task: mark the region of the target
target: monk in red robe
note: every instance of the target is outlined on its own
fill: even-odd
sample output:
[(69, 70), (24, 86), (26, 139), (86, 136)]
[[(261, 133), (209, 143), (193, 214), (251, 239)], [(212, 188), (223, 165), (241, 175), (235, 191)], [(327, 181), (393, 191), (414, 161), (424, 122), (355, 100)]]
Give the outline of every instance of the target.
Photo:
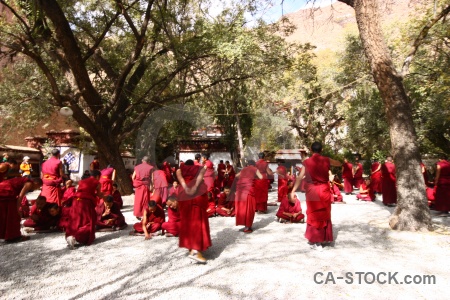
[(272, 171), (269, 167), (267, 162), (264, 160), (265, 154), (262, 152), (258, 154), (259, 159), (256, 163), (256, 167), (259, 171), (263, 178), (257, 179), (254, 182), (254, 196), (256, 200), (256, 212), (267, 213), (268, 192), (270, 183), (268, 177), (269, 175), (273, 175)]
[(147, 208), (147, 204), (149, 200), (150, 196), (151, 186), (151, 182), (153, 167), (149, 163), (149, 159), (146, 155), (142, 159), (142, 163), (136, 166), (132, 175), (133, 185), (135, 189), (134, 210), (134, 215), (140, 220), (142, 216), (143, 211)]
[(36, 178), (31, 180), (26, 177), (19, 177), (6, 180), (0, 182), (0, 239), (4, 239), (7, 242), (17, 242), (27, 240), (30, 238), (26, 236), (22, 236), (20, 231), (21, 225), (21, 216), (19, 210), (21, 205), (21, 201), (26, 193), (40, 188), (42, 185), (42, 179)]
[(175, 196), (177, 197), (180, 190), (180, 187), (178, 181), (174, 180), (172, 184), (172, 187), (169, 188), (169, 197), (171, 196)]
[(381, 194), (382, 192), (382, 183), (381, 164), (377, 161), (379, 160), (375, 160), (371, 166), (371, 185), (374, 192), (374, 193), (378, 193)]
[(215, 183), (216, 187), (222, 190), (224, 186), (223, 184), (225, 172), (226, 166), (223, 161), (224, 160), (220, 160), (218, 165), (217, 166), (217, 177)]
[(306, 227), (305, 238), (309, 241), (311, 248), (315, 249), (322, 250), (323, 244), (331, 243), (333, 239), (331, 216), (331, 193), (329, 183), (329, 175), (330, 165), (338, 167), (343, 166), (340, 162), (321, 155), (322, 145), (320, 142), (314, 142), (311, 147), (313, 155), (304, 161), (303, 160), (304, 170), (297, 179), (290, 197), (295, 197), (295, 191), (301, 183), (301, 179), (305, 176), (306, 184), (307, 225)]
[(357, 199), (357, 200), (370, 201), (375, 201), (376, 197), (375, 196), (374, 190), (373, 190), (370, 177), (369, 177), (367, 178), (366, 178), (364, 183), (360, 186), (360, 193), (356, 195)]
[(133, 227), (135, 229), (129, 235), (144, 235), (145, 240), (151, 239), (151, 237), (159, 235), (159, 231), (161, 230), (161, 226), (165, 219), (165, 215), (164, 211), (160, 205), (158, 205), (156, 201), (152, 200), (148, 201), (148, 206), (143, 212), (143, 218), (141, 222), (135, 223)]
[(347, 202), (343, 201), (343, 197), (341, 193), (338, 185), (334, 183), (334, 175), (332, 179), (332, 177), (330, 177), (330, 183), (331, 199), (331, 203), (334, 204), (347, 204), (345, 203)]
[(223, 188), (223, 192), (219, 194), (218, 199), (218, 204), (216, 210), (216, 214), (220, 216), (227, 217), (234, 217), (235, 215), (235, 201), (230, 196), (231, 188), (227, 186)]
[(243, 225), (244, 229), (243, 228), (244, 233), (249, 233), (253, 232), (252, 226), (253, 224), (257, 203), (255, 197), (255, 190), (257, 187), (255, 183), (256, 179), (258, 178), (262, 180), (263, 176), (260, 171), (256, 166), (255, 162), (249, 159), (248, 165), (239, 172), (236, 176), (238, 180), (236, 184), (235, 203), (236, 215), (236, 226)]
[(62, 163), (59, 158), (60, 158), (60, 153), (59, 149), (53, 149), (51, 152), (51, 157), (46, 161), (42, 164), (41, 171), (41, 177), (43, 181), (43, 185), (41, 195), (46, 197), (47, 201), (51, 203), (57, 203), (60, 207), (62, 198), (61, 188), (60, 186), (63, 181), (64, 174), (63, 172)]
[(189, 250), (189, 258), (201, 263), (205, 263), (208, 261), (203, 257), (202, 253), (212, 245), (211, 241), (208, 217), (206, 212), (208, 204), (207, 193), (207, 188), (203, 180), (206, 169), (201, 166), (197, 165), (191, 160), (187, 160), (183, 166), (176, 172), (178, 180), (182, 188), (178, 196), (179, 201), (180, 219), (179, 246)]
[(357, 157), (354, 165), (353, 178), (353, 185), (357, 188), (359, 189), (361, 185), (364, 181), (363, 176), (363, 165), (360, 163), (358, 158)]
[(101, 176), (99, 181), (101, 185), (101, 190), (105, 197), (106, 196), (111, 195), (113, 192), (113, 184), (115, 179), (116, 173), (115, 169), (112, 165), (108, 165), (106, 169), (101, 170)]
[(20, 207), (19, 211), (23, 219), (24, 218), (28, 218), (30, 215), (30, 205), (28, 200), (26, 196), (25, 195), (22, 199), (21, 203), (21, 207)]
[(123, 200), (120, 191), (118, 190), (118, 186), (115, 182), (113, 185), (113, 192), (112, 194), (114, 203), (116, 204), (119, 209), (122, 209), (123, 207)]
[(105, 199), (100, 201), (96, 208), (97, 219), (96, 224), (96, 229), (99, 230), (109, 229), (116, 230), (120, 230), (124, 229), (127, 225), (124, 217), (120, 209), (114, 201), (113, 195), (108, 195)]
[(31, 208), (30, 217), (23, 223), (23, 227), (32, 228), (36, 231), (44, 231), (49, 230), (52, 225), (51, 222), (51, 216), (49, 213), (48, 208), (50, 204), (46, 200), (45, 196), (38, 196), (35, 203)]
[(180, 219), (180, 213), (178, 207), (178, 201), (176, 197), (174, 196), (169, 196), (169, 197), (166, 202), (168, 217), (168, 218), (167, 222), (162, 223), (162, 230), (166, 232), (165, 235), (167, 237), (171, 237), (178, 236), (179, 234), (181, 224)]
[(63, 206), (66, 201), (75, 195), (76, 191), (75, 186), (73, 186), (73, 181), (71, 180), (67, 180), (65, 184), (65, 187), (63, 191), (63, 194), (61, 202), (62, 206)]
[(201, 161), (201, 154), (197, 154), (199, 153), (195, 154), (194, 165), (199, 166), (203, 166), (203, 165)]
[[(50, 226), (50, 230), (54, 230), (61, 231), (65, 230), (65, 227), (63, 228), (59, 226), (61, 222), (62, 214), (62, 209), (55, 203), (49, 203), (47, 207), (48, 213), (50, 216), (49, 224)], [(67, 213), (65, 217), (69, 217)]]
[(163, 164), (162, 169), (161, 169), (164, 173), (166, 177), (166, 180), (169, 185), (173, 183), (174, 179), (172, 173), (172, 169), (170, 163), (168, 161), (164, 161)]
[(90, 171), (95, 170), (100, 170), (100, 164), (98, 158), (98, 156), (94, 156), (94, 160), (90, 163)]
[(446, 156), (442, 154), (438, 161), (436, 164), (435, 187), (435, 198), (434, 209), (441, 212), (441, 216), (447, 216), (450, 210), (450, 162), (446, 160)]
[(208, 218), (217, 216), (216, 215), (216, 200), (211, 192), (207, 192), (208, 202), (208, 206), (206, 211), (208, 216)]
[(235, 177), (236, 174), (234, 169), (232, 165), (231, 165), (229, 161), (226, 161), (225, 164), (224, 178), (223, 182), (223, 186), (227, 186), (231, 187), (233, 184)]
[(352, 194), (353, 188), (353, 172), (352, 168), (353, 168), (352, 164), (346, 159), (344, 159), (344, 163), (342, 165), (342, 177), (344, 181), (344, 191), (346, 195)]
[(163, 208), (166, 204), (166, 202), (168, 195), (168, 183), (166, 175), (162, 169), (164, 167), (160, 164), (157, 169), (153, 171), (152, 175), (153, 189), (153, 193), (158, 193), (158, 194), (161, 198), (161, 204)]
[(388, 156), (385, 163), (381, 166), (382, 180), (382, 196), (383, 200), (382, 201), (384, 205), (389, 206), (394, 206), (397, 202), (396, 178), (396, 172), (395, 165), (391, 156)]
[[(278, 210), (276, 214), (279, 222), (284, 223), (304, 223), (304, 214), (302, 214), (302, 210), (300, 202), (296, 195), (294, 198), (290, 198), (291, 194), (290, 192), (288, 197), (287, 195), (282, 201)], [(291, 185), (291, 189), (289, 192), (293, 190)]]
[(101, 174), (99, 170), (93, 170), (90, 177), (79, 182), (77, 191), (74, 197), (71, 205), (69, 218), (66, 230), (66, 240), (70, 248), (74, 249), (76, 243), (87, 245), (91, 245), (95, 239), (95, 229), (97, 217), (95, 208), (98, 200), (98, 198), (103, 198), (99, 181)]
[(281, 163), (279, 163), (276, 172), (278, 175), (278, 202), (280, 202), (287, 197), (288, 190), (287, 185), (288, 185), (287, 170), (285, 166)]
[(205, 153), (203, 154), (202, 155), (202, 163), (204, 168), (206, 169), (203, 180), (207, 187), (207, 191), (212, 193), (212, 197), (215, 199), (216, 197), (214, 181), (215, 181), (215, 174), (214, 167), (213, 163), (209, 160), (209, 154)]
[(1, 163), (0, 164), (0, 182), (2, 182), (4, 180), (8, 179), (8, 176), (12, 170), (17, 169), (18, 165), (16, 161), (10, 158), (8, 160)]

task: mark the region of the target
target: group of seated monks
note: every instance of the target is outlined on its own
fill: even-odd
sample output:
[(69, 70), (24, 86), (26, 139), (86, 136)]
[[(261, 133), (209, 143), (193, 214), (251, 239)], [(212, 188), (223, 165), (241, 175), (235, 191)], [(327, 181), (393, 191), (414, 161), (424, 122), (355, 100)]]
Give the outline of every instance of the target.
[[(31, 207), (31, 208), (26, 219), (23, 223), (23, 226), (27, 232), (34, 232), (41, 233), (57, 231), (65, 231), (68, 225), (71, 203), (77, 200), (71, 197), (65, 200), (61, 206), (56, 203), (48, 203), (45, 196), (39, 195)], [(109, 195), (103, 199), (99, 200), (95, 208), (96, 216), (96, 222), (95, 226), (97, 231), (108, 231), (121, 230), (127, 226), (125, 219), (121, 211), (121, 202), (115, 202), (113, 196)]]

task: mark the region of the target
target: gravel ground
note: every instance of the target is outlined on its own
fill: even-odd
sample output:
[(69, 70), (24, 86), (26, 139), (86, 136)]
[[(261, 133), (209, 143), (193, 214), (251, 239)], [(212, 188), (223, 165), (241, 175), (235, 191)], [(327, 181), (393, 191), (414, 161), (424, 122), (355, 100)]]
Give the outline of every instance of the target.
[[(0, 241), (0, 299), (209, 299), (296, 299), (301, 297), (316, 298), (374, 298), (448, 299), (449, 269), (448, 255), (450, 248), (449, 218), (434, 218), (437, 230), (428, 234), (390, 231), (386, 222), (393, 209), (382, 206), (379, 197), (375, 203), (362, 203), (354, 200), (355, 196), (344, 196), (345, 205), (333, 205), (332, 216), (335, 244), (320, 251), (310, 249), (304, 236), (305, 224), (279, 224), (275, 219), (276, 207), (269, 207), (269, 214), (256, 215), (253, 234), (244, 234), (234, 224), (234, 218), (211, 218), (210, 223), (213, 246), (204, 253), (209, 262), (205, 265), (196, 264), (187, 258), (187, 250), (178, 248), (178, 238), (155, 237), (147, 242), (141, 237), (128, 236), (129, 228), (120, 232), (97, 233), (94, 245), (69, 251), (63, 233), (32, 234), (30, 241), (17, 244), (6, 244)], [(400, 284), (406, 275), (435, 275), (435, 284)], [(379, 275), (380, 282), (372, 283), (372, 274), (368, 273), (399, 272), (389, 284), (387, 275)], [(132, 225), (136, 220), (132, 215), (132, 205), (127, 205), (123, 211), (128, 224)], [(318, 271), (324, 275), (315, 277), (328, 283), (315, 284), (314, 277)], [(271, 192), (269, 201), (276, 199), (276, 192)], [(305, 212), (304, 194), (299, 194)], [(352, 271), (353, 283), (345, 275)], [(360, 283), (357, 272), (365, 272)], [(125, 203), (132, 204), (132, 197), (126, 197)]]

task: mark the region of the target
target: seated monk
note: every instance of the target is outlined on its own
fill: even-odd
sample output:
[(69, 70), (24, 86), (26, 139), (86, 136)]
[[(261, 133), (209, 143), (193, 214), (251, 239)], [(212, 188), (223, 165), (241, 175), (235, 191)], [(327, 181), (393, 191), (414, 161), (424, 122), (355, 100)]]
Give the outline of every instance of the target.
[(22, 218), (28, 218), (30, 215), (30, 207), (29, 202), (26, 196), (24, 196), (21, 201), (21, 205), (19, 209)]
[(161, 230), (161, 226), (165, 219), (164, 210), (153, 200), (148, 201), (148, 207), (143, 212), (143, 218), (141, 222), (135, 223), (133, 227), (135, 230), (130, 232), (130, 235), (144, 235), (146, 240), (151, 239), (152, 236), (156, 236), (158, 235), (157, 231)]
[(97, 219), (96, 224), (96, 229), (99, 230), (109, 229), (116, 230), (121, 230), (127, 226), (125, 219), (118, 206), (114, 201), (113, 195), (109, 195), (96, 206)]
[(216, 214), (225, 217), (234, 217), (235, 215), (235, 207), (234, 203), (235, 202), (230, 199), (228, 199), (230, 194), (230, 187), (226, 186), (223, 191), (223, 192), (219, 194), (218, 199), (218, 204), (216, 210)]
[(207, 194), (208, 198), (208, 203), (207, 212), (208, 218), (213, 217), (215, 217), (216, 213), (216, 202), (213, 196), (213, 194), (212, 192), (208, 192)]
[(375, 201), (376, 198), (375, 195), (374, 191), (371, 185), (371, 181), (370, 177), (369, 177), (365, 179), (364, 183), (361, 184), (360, 189), (360, 193), (356, 195), (357, 200), (370, 201)]
[(336, 178), (336, 176), (332, 175), (334, 176), (330, 176), (330, 181), (331, 199), (331, 203), (334, 204), (347, 204), (345, 203), (347, 202), (343, 201), (343, 197), (341, 193), (338, 185), (334, 183), (334, 178)]
[(48, 211), (48, 205), (51, 204), (46, 202), (46, 196), (38, 196), (35, 203), (31, 209), (30, 216), (23, 224), (24, 227), (28, 227), (27, 231), (32, 231), (31, 228), (32, 228), (36, 231), (44, 231), (49, 230), (51, 226), (50, 221), (51, 221), (51, 217)]
[(303, 215), (300, 202), (296, 195), (294, 197), (290, 197), (291, 192), (292, 190), (292, 186), (288, 192), (287, 196), (283, 199), (278, 210), (276, 214), (278, 221), (284, 223), (288, 222), (293, 223), (304, 223), (304, 213)]
[(76, 190), (74, 185), (73, 187), (73, 181), (71, 180), (67, 180), (65, 184), (65, 186), (63, 190), (62, 203), (63, 206), (65, 202), (72, 197), (75, 196)]
[(179, 235), (180, 225), (180, 213), (178, 207), (178, 201), (175, 195), (169, 196), (166, 202), (168, 217), (168, 221), (163, 223), (162, 224), (162, 230), (166, 232), (166, 237), (172, 237), (177, 236)]
[(123, 200), (120, 191), (118, 190), (118, 186), (115, 182), (113, 185), (113, 191), (112, 195), (114, 200), (113, 200), (116, 204), (119, 209), (122, 209), (123, 207)]
[[(52, 230), (56, 230), (63, 231), (63, 228), (60, 227), (60, 224), (62, 216), (62, 211), (60, 207), (59, 207), (57, 203), (50, 203), (47, 208), (50, 216), (50, 229)], [(67, 212), (65, 217), (68, 218)]]

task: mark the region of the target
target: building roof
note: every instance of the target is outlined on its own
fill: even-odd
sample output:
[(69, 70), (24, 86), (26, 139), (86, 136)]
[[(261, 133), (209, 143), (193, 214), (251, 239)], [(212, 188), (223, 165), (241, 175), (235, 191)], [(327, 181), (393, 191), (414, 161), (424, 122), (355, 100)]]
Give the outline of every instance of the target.
[(275, 159), (280, 160), (299, 160), (301, 161), (302, 159), (300, 154), (301, 150), (303, 151), (303, 149), (281, 149), (282, 150), (278, 150), (275, 154)]
[(9, 145), (0, 145), (0, 151), (6, 152), (10, 151), (17, 152), (28, 152), (37, 153), (41, 153), (40, 150), (33, 148), (21, 146)]

